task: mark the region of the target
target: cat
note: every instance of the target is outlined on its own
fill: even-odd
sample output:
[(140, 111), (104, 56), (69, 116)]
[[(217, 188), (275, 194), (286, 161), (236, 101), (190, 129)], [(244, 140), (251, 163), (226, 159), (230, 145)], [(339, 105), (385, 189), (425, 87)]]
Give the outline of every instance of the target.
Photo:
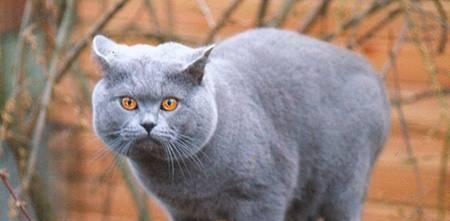
[(390, 127), (390, 106), (385, 95), (383, 83), (371, 66), (360, 56), (332, 45), (297, 33), (269, 28), (262, 28), (247, 31), (231, 37), (216, 45), (194, 48), (172, 42), (153, 46), (141, 44), (130, 46), (119, 44), (101, 35), (93, 38), (93, 53), (103, 73), (103, 78), (96, 85), (93, 92), (93, 119), (95, 132), (106, 145), (115, 152), (126, 156), (135, 175), (147, 191), (157, 197), (165, 206), (175, 221), (210, 221), (220, 219), (235, 221), (310, 221), (322, 218), (326, 221), (361, 221), (361, 212), (373, 164), (384, 144)]

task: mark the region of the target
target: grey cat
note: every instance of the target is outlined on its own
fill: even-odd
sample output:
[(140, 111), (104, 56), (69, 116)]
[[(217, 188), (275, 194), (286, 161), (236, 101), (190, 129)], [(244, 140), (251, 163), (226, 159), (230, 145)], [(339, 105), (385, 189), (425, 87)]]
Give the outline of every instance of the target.
[(147, 191), (155, 195), (167, 208), (174, 221), (209, 221), (220, 219), (235, 221), (285, 221), (316, 220), (321, 217), (328, 221), (359, 221), (371, 170), (387, 136), (390, 120), (390, 106), (386, 98), (383, 85), (369, 64), (362, 58), (348, 51), (314, 39), (291, 32), (265, 28), (252, 30), (234, 36), (214, 46), (192, 48), (176, 43), (167, 43), (156, 46), (142, 45), (128, 46), (116, 43), (102, 36), (94, 37), (92, 49), (104, 72), (104, 78), (98, 82), (93, 93), (94, 130), (104, 143), (114, 151), (126, 156), (134, 172)]

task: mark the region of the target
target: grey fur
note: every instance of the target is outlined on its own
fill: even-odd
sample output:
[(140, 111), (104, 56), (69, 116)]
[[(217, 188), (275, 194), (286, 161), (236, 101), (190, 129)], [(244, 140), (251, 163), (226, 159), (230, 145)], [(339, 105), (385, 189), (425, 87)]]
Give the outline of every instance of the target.
[[(194, 49), (175, 43), (162, 44), (156, 47), (140, 45), (130, 47), (117, 44), (103, 37), (94, 38), (94, 54), (104, 70), (104, 79), (98, 82), (93, 93), (94, 124), (97, 134), (109, 148), (127, 156), (135, 173), (145, 188), (164, 203), (176, 221), (208, 220), (225, 219), (237, 221), (288, 221), (315, 220), (322, 216), (326, 221), (360, 221), (361, 210), (372, 166), (385, 141), (389, 129), (390, 111), (382, 83), (368, 63), (362, 58), (348, 51), (314, 39), (291, 32), (272, 29), (255, 29), (232, 37), (220, 43), (211, 51), (205, 48)], [(160, 111), (161, 99), (168, 96), (180, 97), (179, 106), (174, 112)], [(138, 100), (138, 110), (126, 111), (119, 104), (119, 96), (131, 96)], [(157, 124), (148, 136), (139, 124), (144, 121)], [(205, 58), (205, 62), (195, 62)]]

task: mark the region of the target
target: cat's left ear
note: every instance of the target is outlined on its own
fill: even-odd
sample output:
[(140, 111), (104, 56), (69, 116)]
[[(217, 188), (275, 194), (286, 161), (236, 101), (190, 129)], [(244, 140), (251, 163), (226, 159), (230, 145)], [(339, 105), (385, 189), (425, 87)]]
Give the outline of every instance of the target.
[(111, 66), (112, 61), (117, 54), (118, 46), (118, 44), (112, 40), (102, 35), (98, 35), (96, 36), (95, 36), (92, 42), (92, 48), (93, 54), (102, 67), (103, 69), (107, 69)]
[(195, 58), (193, 62), (192, 62), (184, 68), (184, 72), (192, 77), (196, 83), (200, 83), (202, 80), (204, 75), (205, 69), (205, 67), (208, 61), (209, 56), (212, 50), (214, 49), (215, 45), (211, 45), (198, 50), (200, 51), (198, 54)]

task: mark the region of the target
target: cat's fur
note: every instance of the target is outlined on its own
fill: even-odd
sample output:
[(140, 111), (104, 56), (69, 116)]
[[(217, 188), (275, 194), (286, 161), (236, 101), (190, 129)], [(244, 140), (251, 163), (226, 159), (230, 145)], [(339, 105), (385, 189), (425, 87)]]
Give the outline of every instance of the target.
[[(146, 189), (162, 201), (176, 221), (182, 221), (226, 219), (236, 221), (286, 221), (315, 220), (321, 216), (327, 221), (360, 221), (362, 205), (372, 166), (386, 139), (390, 120), (390, 110), (382, 83), (368, 63), (362, 58), (344, 49), (295, 33), (271, 29), (256, 29), (234, 36), (213, 47), (195, 49), (175, 43), (162, 44), (156, 47), (145, 45), (126, 46), (117, 44), (101, 35), (94, 39), (93, 50), (103, 69), (104, 77), (96, 86), (93, 95), (94, 123), (97, 134), (111, 149), (127, 156), (135, 173)], [(171, 96), (180, 98), (179, 107), (171, 112), (159, 110), (161, 99)], [(138, 101), (138, 109), (129, 112), (120, 106), (120, 96), (132, 96)], [(156, 124), (149, 136), (140, 124), (144, 122)]]

